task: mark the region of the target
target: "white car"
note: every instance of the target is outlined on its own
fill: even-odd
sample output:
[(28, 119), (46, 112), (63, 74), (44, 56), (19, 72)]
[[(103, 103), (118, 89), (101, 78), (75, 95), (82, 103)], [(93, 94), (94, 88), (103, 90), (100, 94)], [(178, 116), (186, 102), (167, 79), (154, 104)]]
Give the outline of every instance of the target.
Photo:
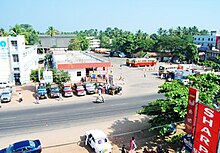
[(106, 134), (103, 131), (95, 129), (96, 130), (91, 130), (86, 132), (85, 135), (85, 145), (88, 145), (89, 144), (91, 148), (92, 148), (94, 152), (95, 150), (95, 153), (111, 153), (112, 151), (112, 146), (109, 141)]

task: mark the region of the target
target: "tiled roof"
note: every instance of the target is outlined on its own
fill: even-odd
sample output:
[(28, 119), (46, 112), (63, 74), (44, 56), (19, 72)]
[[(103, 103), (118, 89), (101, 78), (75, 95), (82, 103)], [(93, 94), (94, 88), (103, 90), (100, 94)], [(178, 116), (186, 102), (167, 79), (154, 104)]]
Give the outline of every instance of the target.
[(75, 69), (91, 68), (96, 67), (110, 67), (111, 65), (111, 63), (109, 62), (103, 62), (101, 63), (81, 63), (67, 64), (58, 64), (58, 69), (60, 70)]

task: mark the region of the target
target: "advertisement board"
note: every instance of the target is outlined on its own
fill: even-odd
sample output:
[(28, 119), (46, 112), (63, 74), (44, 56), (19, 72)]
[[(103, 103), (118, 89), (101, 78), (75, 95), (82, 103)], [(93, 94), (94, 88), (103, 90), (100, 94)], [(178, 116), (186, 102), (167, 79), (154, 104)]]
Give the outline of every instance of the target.
[(198, 106), (198, 112), (196, 126), (194, 142), (193, 151), (194, 153), (198, 152), (203, 153), (216, 153), (218, 145), (219, 134), (220, 122), (220, 112), (217, 112), (217, 111), (210, 108), (209, 107), (199, 103)]
[(193, 139), (191, 135), (192, 134), (187, 134), (182, 137), (183, 139), (183, 143), (186, 151), (191, 153), (193, 148)]
[(43, 78), (45, 83), (52, 83), (53, 81), (53, 76), (52, 71), (43, 71)]
[(199, 94), (199, 90), (198, 90), (194, 88), (189, 88), (188, 104), (187, 111), (186, 119), (185, 124), (186, 128), (185, 126), (185, 131), (187, 134), (191, 134), (194, 135), (194, 130), (196, 118), (197, 105), (198, 101)]

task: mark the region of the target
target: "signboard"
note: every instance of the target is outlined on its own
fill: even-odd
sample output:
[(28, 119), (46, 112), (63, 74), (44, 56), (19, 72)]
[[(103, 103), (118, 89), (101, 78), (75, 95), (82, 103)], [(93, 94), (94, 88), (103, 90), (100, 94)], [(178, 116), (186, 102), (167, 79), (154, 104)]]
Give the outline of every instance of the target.
[(175, 76), (174, 74), (174, 79), (180, 80), (184, 78), (183, 73), (184, 75), (184, 71), (182, 70), (177, 70), (174, 72)]
[(198, 100), (199, 95), (199, 91), (198, 90), (193, 88), (189, 88), (188, 104), (187, 111), (186, 119), (185, 124), (186, 128), (185, 126), (185, 131), (187, 134), (191, 134), (194, 135), (194, 131), (196, 118), (196, 112)]
[(52, 83), (53, 81), (53, 76), (52, 71), (44, 71), (43, 74), (43, 78), (45, 83)]
[(5, 60), (8, 60), (9, 58), (8, 48), (7, 43), (7, 38), (5, 37), (6, 38), (1, 38), (0, 41), (0, 58), (2, 61), (3, 59), (5, 63)]
[(220, 119), (220, 113), (210, 108), (209, 107), (199, 103), (198, 106), (198, 113), (196, 127), (194, 143), (193, 150), (194, 153), (216, 153), (218, 145), (219, 133), (220, 122), (219, 117)]
[(186, 152), (187, 151), (191, 153), (192, 151), (193, 146), (193, 142), (192, 135), (187, 134), (183, 136), (183, 141)]

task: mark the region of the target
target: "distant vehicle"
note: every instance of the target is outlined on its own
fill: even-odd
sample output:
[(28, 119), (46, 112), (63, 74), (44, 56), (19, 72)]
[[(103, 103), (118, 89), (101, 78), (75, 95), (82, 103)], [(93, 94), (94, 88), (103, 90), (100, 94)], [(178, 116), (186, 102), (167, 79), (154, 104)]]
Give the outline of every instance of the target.
[(110, 56), (113, 57), (118, 57), (123, 58), (127, 56), (122, 52), (120, 51), (112, 51), (114, 52), (110, 52)]
[(40, 140), (25, 140), (23, 141), (17, 142), (13, 144), (8, 146), (8, 147), (1, 150), (0, 149), (0, 153), (41, 153), (42, 149)]
[(84, 87), (85, 89), (87, 94), (94, 94), (96, 90), (96, 86), (92, 83), (90, 82), (86, 82), (84, 83)]
[(103, 131), (95, 129), (96, 130), (91, 130), (86, 132), (85, 135), (85, 145), (88, 145), (89, 144), (93, 151), (97, 153), (101, 152), (104, 153), (111, 153), (112, 151), (112, 146), (109, 141), (106, 134)]
[(74, 93), (78, 96), (82, 96), (86, 95), (86, 92), (84, 86), (80, 83), (75, 83), (72, 88), (73, 89), (73, 93)]
[(2, 89), (8, 86), (11, 87), (13, 86), (8, 82), (6, 81), (0, 81), (0, 89)]
[(1, 95), (1, 102), (10, 102), (11, 100), (12, 95), (11, 92), (6, 90), (7, 91), (3, 91)]
[(46, 86), (44, 84), (40, 84), (37, 88), (37, 93), (36, 93), (39, 97), (39, 99), (42, 99), (47, 98), (47, 93)]
[(51, 87), (48, 91), (48, 95), (50, 98), (59, 97), (60, 96), (60, 92), (58, 86), (51, 86)]
[(6, 91), (10, 91), (8, 92), (12, 93), (12, 87), (10, 86), (5, 86), (7, 87), (3, 88), (3, 92)]
[(63, 84), (62, 89), (62, 95), (66, 97), (72, 97), (73, 96), (73, 92), (70, 84)]
[(126, 65), (134, 67), (139, 67), (152, 66), (156, 65), (157, 61), (156, 58), (135, 58), (131, 59), (127, 59), (126, 61)]
[(159, 71), (158, 72), (160, 77), (162, 75), (160, 74), (166, 75), (170, 72), (172, 72), (178, 69), (178, 65), (163, 65), (159, 66)]

